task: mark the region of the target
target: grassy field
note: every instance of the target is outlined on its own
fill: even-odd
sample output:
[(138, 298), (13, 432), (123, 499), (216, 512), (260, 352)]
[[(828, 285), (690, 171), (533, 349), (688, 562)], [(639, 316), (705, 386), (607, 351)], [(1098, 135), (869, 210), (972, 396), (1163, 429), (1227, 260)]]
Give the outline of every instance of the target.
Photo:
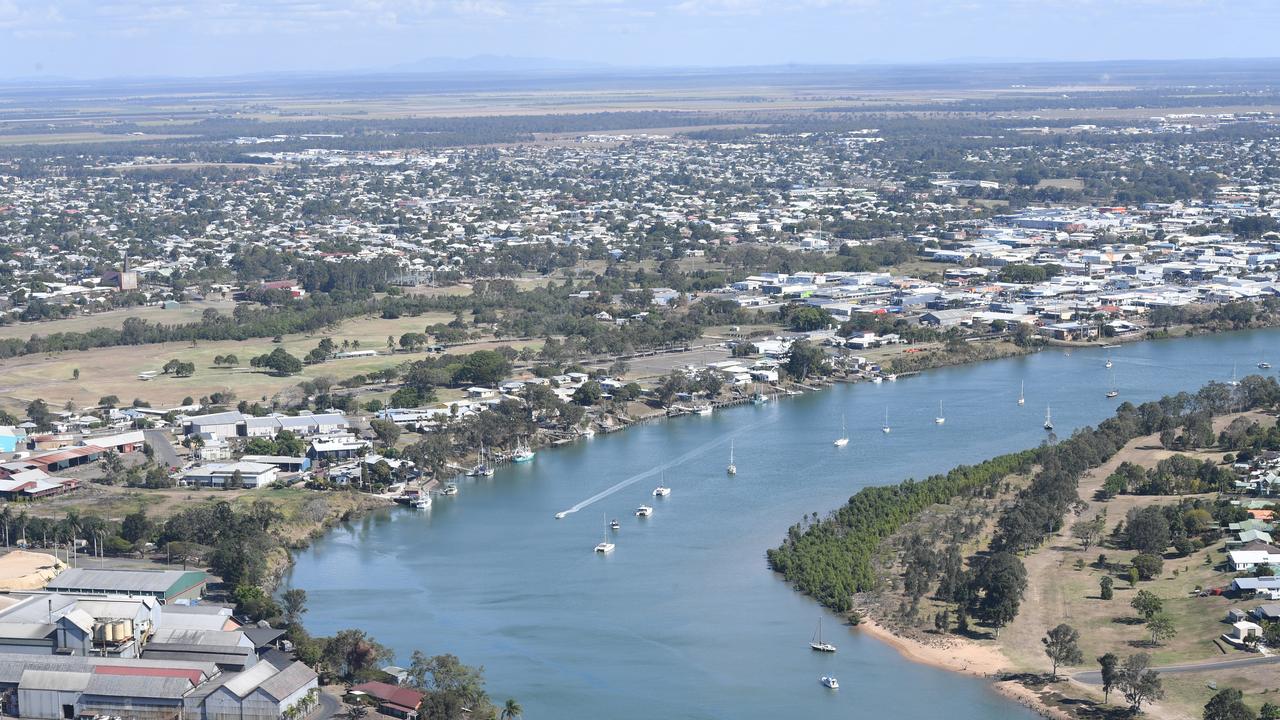
[[(1135, 552), (1095, 546), (1086, 551), (1064, 529), (1044, 548), (1023, 559), (1030, 579), (1019, 616), (1001, 635), (1000, 648), (1018, 671), (1045, 672), (1049, 669), (1040, 640), (1050, 628), (1064, 621), (1079, 630), (1085, 664), (1081, 669), (1096, 670), (1095, 658), (1109, 651), (1124, 656), (1139, 652), (1150, 653), (1156, 666), (1250, 656), (1223, 643), (1222, 650), (1213, 640), (1231, 629), (1223, 620), (1229, 608), (1250, 608), (1254, 603), (1218, 596), (1194, 597), (1195, 589), (1227, 586), (1235, 574), (1221, 570), (1223, 540), (1183, 558), (1166, 558), (1162, 576), (1130, 588), (1127, 580), (1113, 574), (1115, 595), (1111, 601), (1100, 600), (1099, 583), (1105, 572), (1093, 565), (1101, 552), (1111, 563), (1128, 564)], [(1132, 508), (1177, 503), (1176, 497), (1122, 495), (1104, 503), (1091, 500), (1094, 493), (1122, 461), (1149, 467), (1176, 453), (1161, 448), (1155, 435), (1132, 441), (1108, 462), (1082, 477), (1079, 494), (1090, 506), (1079, 516), (1084, 520), (1105, 511), (1108, 535)], [(1160, 597), (1177, 630), (1177, 636), (1159, 646), (1150, 646), (1148, 632), (1129, 604), (1138, 590), (1148, 590)], [(1170, 679), (1170, 693), (1160, 706), (1161, 717), (1199, 717), (1199, 709), (1212, 693), (1201, 680), (1183, 676)], [(1253, 682), (1236, 685), (1248, 693), (1259, 693), (1269, 685)], [(1221, 452), (1181, 453), (1200, 459), (1221, 459)], [(1235, 416), (1216, 417), (1215, 428), (1221, 431)], [(1071, 684), (1075, 691), (1089, 694), (1093, 689)], [(1224, 678), (1213, 677), (1221, 686)]]
[(172, 325), (198, 322), (206, 309), (212, 308), (229, 315), (237, 304), (233, 301), (209, 300), (183, 303), (179, 308), (167, 310), (160, 306), (151, 306), (114, 310), (95, 314), (81, 315), (59, 320), (0, 326), (0, 338), (18, 338), (25, 339), (35, 335), (47, 336), (55, 333), (72, 332), (86, 332), (100, 327), (120, 328), (126, 318), (135, 317), (151, 323)]
[[(185, 397), (198, 398), (217, 391), (233, 390), (239, 399), (260, 400), (295, 387), (300, 381), (321, 376), (339, 379), (390, 367), (422, 356), (408, 353), (386, 354), (387, 339), (411, 331), (421, 331), (428, 325), (453, 319), (447, 314), (433, 314), (391, 320), (369, 317), (346, 320), (333, 333), (286, 336), (278, 346), (269, 339), (211, 342), (194, 345), (180, 343), (106, 348), (21, 357), (0, 362), (0, 406), (19, 411), (37, 397), (58, 408), (69, 401), (78, 406), (89, 406), (105, 395), (116, 395), (125, 403), (140, 397), (158, 407), (178, 404)], [(249, 369), (249, 359), (280, 346), (300, 358), (327, 336), (339, 344), (344, 340), (359, 341), (362, 349), (379, 350), (380, 356), (339, 360), (308, 367), (296, 376), (280, 377)], [(169, 358), (196, 364), (195, 375), (185, 378), (162, 376), (150, 381), (139, 381), (136, 376), (142, 371), (158, 371)], [(237, 369), (213, 368), (214, 357), (234, 353), (242, 366)], [(519, 347), (521, 343), (492, 342), (465, 346), (464, 352), (507, 344)], [(72, 378), (76, 368), (81, 372), (78, 379)]]
[(167, 134), (150, 134), (143, 136), (139, 136), (116, 133), (89, 132), (45, 133), (0, 135), (0, 146), (17, 145), (46, 145), (63, 144), (150, 141), (180, 139), (193, 137), (189, 135)]

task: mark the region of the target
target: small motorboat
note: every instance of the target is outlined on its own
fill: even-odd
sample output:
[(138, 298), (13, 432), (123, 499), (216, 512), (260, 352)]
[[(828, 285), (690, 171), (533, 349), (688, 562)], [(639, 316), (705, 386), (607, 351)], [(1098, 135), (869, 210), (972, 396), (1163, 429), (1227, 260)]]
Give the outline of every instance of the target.
[(618, 519), (613, 519), (610, 523), (610, 528), (615, 531), (620, 530), (620, 523)]
[(457, 485), (453, 483), (447, 483), (441, 492), (442, 495), (449, 496), (454, 496), (459, 493), (459, 489)]
[(424, 510), (426, 509), (430, 509), (432, 505), (432, 497), (427, 493), (421, 493), (411, 501), (411, 505), (416, 509)]
[(555, 519), (562, 519), (567, 516), (567, 512), (565, 511), (560, 511), (562, 512), (557, 512), (555, 515)]
[(839, 685), (838, 680), (832, 676), (823, 676), (820, 680), (821, 684), (830, 689), (838, 689)]
[(1257, 364), (1258, 369), (1269, 369), (1272, 367), (1270, 363), (1265, 361), (1262, 361)]
[(653, 509), (652, 507), (642, 505), (636, 509), (635, 514), (638, 517), (642, 517), (642, 518), (651, 516)]

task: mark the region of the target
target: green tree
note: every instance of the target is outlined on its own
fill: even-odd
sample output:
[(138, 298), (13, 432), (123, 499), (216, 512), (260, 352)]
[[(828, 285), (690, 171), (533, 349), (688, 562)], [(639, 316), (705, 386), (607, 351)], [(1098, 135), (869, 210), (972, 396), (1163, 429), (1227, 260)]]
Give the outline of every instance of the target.
[(307, 611), (306, 604), (307, 598), (305, 590), (298, 588), (290, 588), (281, 594), (284, 621), (290, 626), (298, 624), (303, 614)]
[(1112, 653), (1107, 653), (1097, 658), (1097, 662), (1100, 664), (1102, 686), (1104, 691), (1104, 703), (1108, 702), (1109, 698), (1109, 693), (1116, 688), (1119, 678), (1119, 657)]
[(522, 716), (523, 710), (520, 704), (516, 700), (508, 698), (501, 711), (500, 716), (501, 720), (515, 720)]
[(1102, 600), (1112, 600), (1114, 592), (1113, 588), (1114, 582), (1110, 576), (1102, 576), (1100, 583), (1100, 596)]
[(1160, 645), (1165, 641), (1171, 639), (1176, 636), (1177, 631), (1172, 618), (1169, 614), (1160, 612), (1149, 618), (1146, 626), (1150, 636), (1152, 645)]
[(1137, 611), (1144, 620), (1149, 621), (1158, 613), (1162, 612), (1163, 606), (1162, 600), (1152, 592), (1145, 590), (1140, 590), (1131, 601), (1130, 605)]
[(1138, 571), (1139, 578), (1143, 580), (1151, 580), (1157, 578), (1161, 574), (1163, 566), (1163, 560), (1159, 555), (1143, 553), (1136, 556), (1132, 562), (1133, 567)]
[(1008, 552), (997, 552), (990, 555), (977, 571), (974, 580), (975, 595), (979, 598), (977, 605), (977, 614), (995, 629), (998, 638), (1001, 629), (1016, 617), (1027, 582), (1026, 571), (1021, 560)]
[(1105, 528), (1105, 517), (1100, 515), (1088, 520), (1082, 520), (1078, 521), (1071, 526), (1071, 533), (1076, 539), (1080, 541), (1083, 550), (1088, 551), (1092, 545), (1102, 534)]
[(480, 350), (466, 356), (459, 372), (458, 381), (475, 385), (495, 385), (507, 377), (511, 371), (510, 361), (499, 352), (488, 350)]
[(1084, 661), (1084, 657), (1079, 647), (1079, 632), (1070, 626), (1064, 623), (1051, 629), (1042, 640), (1045, 653), (1052, 663), (1052, 679), (1057, 680), (1057, 670), (1060, 665), (1077, 665)]
[(383, 419), (374, 419), (370, 421), (370, 427), (384, 447), (394, 447), (401, 434), (401, 429), (397, 424), (389, 420)]
[(1126, 658), (1119, 671), (1117, 687), (1124, 695), (1133, 712), (1140, 712), (1142, 703), (1162, 698), (1164, 694), (1162, 682), (1158, 672), (1150, 668), (1150, 656), (1144, 653), (1139, 653)]
[(1222, 688), (1204, 705), (1203, 720), (1254, 720), (1257, 716), (1254, 712), (1243, 700), (1243, 694), (1240, 690), (1233, 688)]
[(792, 331), (805, 332), (819, 330), (829, 327), (835, 322), (832, 316), (825, 310), (811, 306), (806, 305), (802, 306), (788, 306), (789, 310), (785, 314), (788, 326)]
[(600, 385), (595, 381), (587, 381), (575, 390), (572, 396), (572, 400), (577, 404), (583, 406), (591, 406), (599, 403), (602, 397), (602, 390)]
[(1267, 702), (1262, 705), (1259, 715), (1260, 720), (1280, 720), (1280, 704), (1269, 702)]
[(813, 345), (806, 340), (798, 340), (791, 345), (786, 363), (783, 367), (790, 376), (798, 380), (802, 380), (812, 374), (820, 374), (826, 371), (827, 365), (827, 355), (820, 347)]
[(134, 544), (150, 537), (153, 529), (153, 525), (147, 516), (145, 510), (141, 509), (133, 513), (126, 515), (122, 523), (120, 537)]

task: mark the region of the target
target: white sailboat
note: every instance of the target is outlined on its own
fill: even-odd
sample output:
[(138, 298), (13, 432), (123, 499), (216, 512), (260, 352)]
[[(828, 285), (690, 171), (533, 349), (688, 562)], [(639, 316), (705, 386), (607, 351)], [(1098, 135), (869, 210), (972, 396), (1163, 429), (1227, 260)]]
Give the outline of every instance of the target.
[(1116, 387), (1114, 369), (1111, 374), (1111, 384), (1110, 388), (1106, 394), (1106, 398), (1116, 398), (1119, 394), (1118, 390)]
[(1022, 381), (1020, 387), (1020, 391), (1017, 403), (1019, 406), (1023, 406), (1025, 403), (1025, 381)]
[(943, 411), (943, 403), (940, 399), (939, 404), (939, 412), (935, 419), (934, 423), (939, 425), (944, 424), (946, 420)]
[(636, 509), (635, 514), (638, 517), (642, 517), (642, 518), (651, 516), (653, 511), (653, 507), (642, 505)]
[(734, 451), (732, 440), (731, 442), (730, 455), (729, 462), (726, 468), (727, 475), (736, 475), (737, 471), (736, 466), (734, 462)]
[[(666, 486), (664, 482), (661, 482), (652, 492), (653, 497), (665, 497), (671, 494), (671, 489)], [(663, 481), (665, 476), (663, 475)]]
[(887, 434), (891, 432), (891, 427), (889, 424), (888, 411), (887, 407), (885, 411), (885, 416), (884, 423), (882, 427), (882, 433)]
[(1046, 431), (1052, 431), (1054, 427), (1051, 417), (1051, 408), (1048, 406), (1046, 406), (1046, 417), (1043, 426)]
[(841, 435), (832, 443), (836, 447), (843, 447), (847, 445), (849, 441), (846, 425), (845, 418), (842, 414), (842, 428)]
[(822, 629), (821, 618), (819, 618), (816, 632), (810, 644), (811, 649), (822, 652), (834, 653), (838, 650), (835, 645), (823, 641), (822, 636)]
[(1109, 369), (1112, 368), (1113, 364), (1112, 360), (1108, 357), (1105, 362), (1104, 367)]
[(615, 544), (609, 541), (606, 528), (602, 541), (595, 546), (595, 553), (611, 553), (615, 548)]
[(1237, 378), (1237, 369), (1236, 364), (1233, 363), (1233, 370), (1231, 380), (1226, 383), (1230, 386), (1237, 386), (1240, 384)]

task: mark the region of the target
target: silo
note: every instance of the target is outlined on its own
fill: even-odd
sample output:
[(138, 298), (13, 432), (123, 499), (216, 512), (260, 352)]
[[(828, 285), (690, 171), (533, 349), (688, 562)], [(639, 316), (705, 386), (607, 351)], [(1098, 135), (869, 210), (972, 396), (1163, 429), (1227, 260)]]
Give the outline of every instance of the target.
[(133, 621), (130, 619), (125, 619), (121, 621), (122, 631), (122, 639), (128, 639), (133, 637)]

